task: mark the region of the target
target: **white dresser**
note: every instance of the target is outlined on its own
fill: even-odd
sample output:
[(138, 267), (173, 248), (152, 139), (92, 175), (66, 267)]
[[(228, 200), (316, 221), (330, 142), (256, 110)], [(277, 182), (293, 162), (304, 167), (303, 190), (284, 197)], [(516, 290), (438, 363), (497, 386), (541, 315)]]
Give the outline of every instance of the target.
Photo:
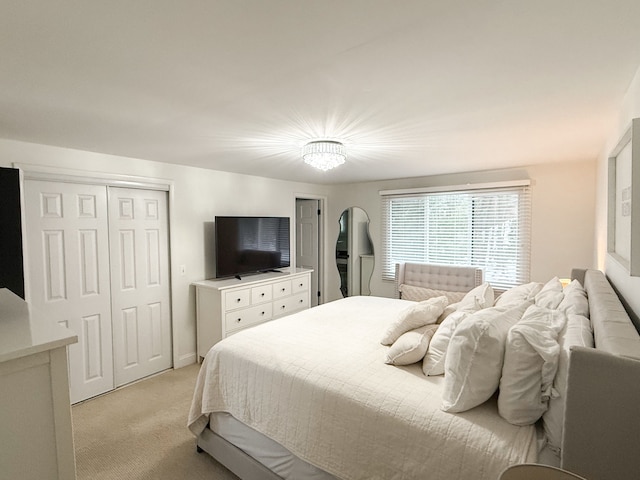
[(197, 358), (199, 363), (213, 345), (222, 339), (245, 328), (252, 326), (308, 308), (310, 304), (310, 282), (312, 270), (304, 269), (289, 270), (284, 268), (282, 273), (269, 273), (245, 276), (241, 279), (206, 280), (193, 283), (196, 289), (197, 341)]
[(67, 345), (77, 342), (76, 334), (46, 317), (46, 313), (39, 314), (20, 298), (7, 289), (0, 289), (0, 479), (41, 480), (72, 480), (76, 478), (67, 364)]

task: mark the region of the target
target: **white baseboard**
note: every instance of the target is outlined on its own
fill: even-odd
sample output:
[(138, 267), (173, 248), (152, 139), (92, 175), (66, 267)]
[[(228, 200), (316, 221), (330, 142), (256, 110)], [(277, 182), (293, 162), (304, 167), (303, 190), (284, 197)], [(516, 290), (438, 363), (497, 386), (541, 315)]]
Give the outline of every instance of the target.
[(197, 353), (193, 352), (192, 353), (181, 355), (174, 364), (174, 369), (185, 367), (192, 364), (196, 363), (196, 354)]

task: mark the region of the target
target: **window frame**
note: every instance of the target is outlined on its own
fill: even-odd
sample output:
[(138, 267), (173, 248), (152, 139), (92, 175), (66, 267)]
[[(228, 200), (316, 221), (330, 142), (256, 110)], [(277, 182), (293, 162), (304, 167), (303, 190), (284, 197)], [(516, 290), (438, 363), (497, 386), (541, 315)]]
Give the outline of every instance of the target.
[[(517, 180), (515, 181), (397, 190), (380, 191), (381, 200), (382, 252), (381, 273), (383, 281), (394, 281), (395, 264), (402, 261), (435, 263), (447, 265), (472, 266), (483, 268), (485, 280), (491, 282), (495, 289), (503, 290), (521, 283), (527, 283), (530, 278), (531, 228), (531, 211), (532, 197), (530, 180)], [(469, 200), (469, 231), (459, 243), (454, 243), (452, 251), (438, 254), (428, 252), (428, 233), (438, 229), (430, 225), (429, 218), (433, 216), (428, 207), (429, 202), (434, 203), (440, 198), (444, 201), (443, 206), (447, 206), (447, 199), (452, 200), (458, 195)], [(402, 248), (396, 249), (396, 258), (391, 258), (393, 245), (391, 219), (393, 204), (396, 199), (403, 201), (417, 200), (425, 203), (422, 223), (417, 234), (407, 238), (408, 242), (414, 241), (421, 251), (421, 255), (409, 255), (399, 258), (402, 254)], [(492, 229), (501, 233), (480, 244), (486, 246), (501, 238), (504, 243), (502, 253), (507, 254), (491, 257), (481, 256), (482, 260), (478, 260), (477, 251), (474, 258), (474, 239), (481, 231), (484, 236)], [(480, 199), (495, 196), (494, 204), (495, 212), (488, 211), (490, 216), (483, 218), (473, 211)], [(501, 215), (502, 211), (506, 212), (518, 208), (509, 225), (507, 222), (495, 222), (490, 214)], [(454, 254), (453, 250), (464, 249), (467, 244), (468, 256)], [(415, 215), (407, 220), (419, 223), (420, 213), (408, 212)], [(458, 238), (456, 231), (449, 231), (445, 229), (445, 234), (452, 238)], [(505, 195), (516, 195), (515, 201), (509, 201)], [(512, 259), (517, 263), (513, 268), (504, 268), (512, 264)], [(442, 261), (428, 260), (429, 255)], [(458, 218), (450, 218), (453, 226)], [(503, 272), (500, 277), (497, 272)]]

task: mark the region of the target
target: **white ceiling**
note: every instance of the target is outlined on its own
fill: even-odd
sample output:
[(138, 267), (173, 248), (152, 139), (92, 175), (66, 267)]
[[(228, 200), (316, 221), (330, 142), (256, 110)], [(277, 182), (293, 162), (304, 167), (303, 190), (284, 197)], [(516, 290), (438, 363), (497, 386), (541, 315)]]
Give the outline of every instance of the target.
[[(1, 0), (0, 5), (0, 137), (139, 158), (314, 183), (333, 183), (417, 176), (553, 162), (593, 159), (598, 155), (640, 61), (640, 0), (552, 0), (519, 1), (475, 0), (460, 1), (420, 0), (119, 0), (99, 1)], [(300, 149), (307, 140), (318, 137), (343, 140), (348, 149), (348, 163), (328, 173), (318, 172), (300, 161)]]

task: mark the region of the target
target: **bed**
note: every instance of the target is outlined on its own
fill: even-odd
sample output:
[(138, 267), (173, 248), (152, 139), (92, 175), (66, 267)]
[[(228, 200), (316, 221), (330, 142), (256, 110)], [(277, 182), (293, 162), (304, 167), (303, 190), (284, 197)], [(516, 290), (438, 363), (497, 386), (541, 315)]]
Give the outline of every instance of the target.
[[(564, 431), (561, 451), (544, 450), (540, 425), (515, 426), (499, 416), (496, 396), (462, 414), (442, 411), (443, 376), (425, 376), (419, 363), (403, 366), (386, 365), (383, 360), (388, 348), (379, 343), (390, 319), (416, 302), (405, 298), (349, 297), (240, 332), (215, 345), (204, 359), (195, 389), (188, 425), (197, 438), (197, 445), (243, 479), (389, 479), (496, 479), (508, 465), (536, 462), (558, 464), (590, 478), (627, 478), (640, 467), (635, 455), (625, 458), (633, 444), (627, 440), (640, 431), (640, 414), (636, 413), (639, 396), (636, 378), (640, 378), (640, 338), (601, 271), (575, 271), (587, 291), (596, 348), (571, 348), (566, 391), (566, 413), (561, 420)], [(400, 272), (400, 293), (415, 274), (419, 279), (429, 266), (414, 264)], [(459, 289), (469, 289), (482, 281), (476, 273), (453, 283), (469, 283)], [(611, 430), (621, 424), (624, 428), (624, 439), (612, 439)], [(634, 406), (626, 418), (619, 418), (624, 401)], [(613, 468), (609, 456), (625, 459)], [(612, 376), (611, 371), (622, 372), (622, 378)], [(602, 476), (602, 468), (616, 476)], [(613, 401), (619, 408), (610, 408)]]

